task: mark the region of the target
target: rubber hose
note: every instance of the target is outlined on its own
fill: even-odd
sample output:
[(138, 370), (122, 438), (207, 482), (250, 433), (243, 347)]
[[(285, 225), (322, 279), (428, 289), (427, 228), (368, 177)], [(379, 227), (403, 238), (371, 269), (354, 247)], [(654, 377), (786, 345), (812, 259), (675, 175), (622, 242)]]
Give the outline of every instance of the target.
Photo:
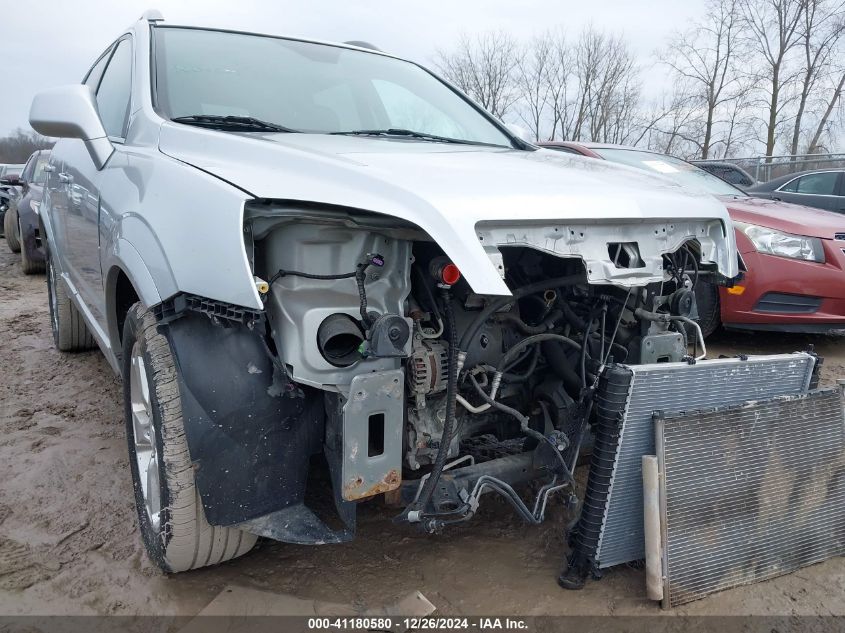
[(567, 357), (563, 345), (556, 341), (546, 341), (541, 344), (543, 354), (554, 372), (562, 379), (565, 387), (570, 396), (576, 399), (579, 397), (582, 387), (582, 382), (580, 377), (573, 367), (572, 363)]
[(517, 329), (526, 334), (538, 334), (546, 332), (549, 330), (549, 326), (545, 323), (538, 325), (530, 325), (523, 321), (521, 318), (514, 314), (507, 313), (498, 316), (497, 320), (502, 323), (508, 323), (514, 325)]
[(470, 379), (474, 387), (481, 397), (494, 408), (495, 408), (514, 417), (520, 424), (520, 430), (526, 435), (542, 443), (550, 445), (554, 453), (561, 465), (565, 475), (572, 486), (574, 491), (576, 485), (574, 477), (567, 464), (563, 456), (558, 450), (554, 442), (543, 434), (529, 427), (530, 419), (517, 410), (493, 399), (481, 388), (474, 376), (470, 375)]
[(557, 341), (568, 345), (580, 351), (583, 347), (571, 339), (563, 335), (552, 333), (543, 333), (530, 336), (523, 339), (518, 342), (505, 352), (498, 363), (498, 367), (504, 367), (525, 347), (540, 342), (551, 340)]
[(479, 312), (475, 319), (465, 331), (460, 341), (460, 349), (466, 351), (470, 343), (484, 323), (498, 310), (510, 303), (522, 297), (547, 289), (563, 287), (585, 282), (584, 276), (580, 274), (556, 278), (533, 283), (513, 291), (511, 295), (498, 298), (494, 300), (485, 308)]

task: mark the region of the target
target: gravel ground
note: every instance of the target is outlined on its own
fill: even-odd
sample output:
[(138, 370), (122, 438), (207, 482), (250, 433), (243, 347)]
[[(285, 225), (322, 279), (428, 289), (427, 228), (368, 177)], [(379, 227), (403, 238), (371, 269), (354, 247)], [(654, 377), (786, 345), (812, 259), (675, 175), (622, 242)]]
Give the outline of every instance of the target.
[[(166, 578), (146, 559), (137, 530), (120, 403), (120, 383), (98, 351), (72, 355), (60, 354), (52, 346), (44, 276), (23, 277), (16, 257), (0, 247), (0, 538), (0, 614), (149, 614), (196, 615), (229, 583), (315, 599), (362, 604), (385, 604), (417, 588), (437, 606), (439, 614), (659, 614), (659, 606), (646, 600), (643, 570), (627, 567), (612, 570), (580, 592), (564, 592), (554, 582), (565, 553), (562, 511), (553, 510), (545, 525), (527, 528), (504, 506), (491, 501), (473, 522), (432, 538), (390, 523), (394, 511), (375, 501), (361, 505), (358, 540), (349, 544), (318, 547), (294, 546), (264, 540), (247, 556), (217, 567)], [(724, 592), (674, 610), (676, 614), (845, 615), (845, 559), (835, 559), (765, 583)], [(724, 333), (711, 343), (711, 354), (788, 352), (806, 348), (811, 342), (826, 359), (823, 378), (828, 385), (845, 372), (845, 349), (842, 338)]]

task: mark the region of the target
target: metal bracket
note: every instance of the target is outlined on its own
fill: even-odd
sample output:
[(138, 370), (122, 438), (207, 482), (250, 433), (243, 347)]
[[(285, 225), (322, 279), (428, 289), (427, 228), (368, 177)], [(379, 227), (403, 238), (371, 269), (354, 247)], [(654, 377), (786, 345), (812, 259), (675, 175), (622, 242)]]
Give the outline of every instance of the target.
[(348, 399), (343, 407), (343, 453), (341, 469), (342, 497), (348, 501), (360, 499), (383, 493), (398, 488), (401, 484), (402, 437), (404, 413), (404, 370), (397, 370), (359, 374), (352, 379)]

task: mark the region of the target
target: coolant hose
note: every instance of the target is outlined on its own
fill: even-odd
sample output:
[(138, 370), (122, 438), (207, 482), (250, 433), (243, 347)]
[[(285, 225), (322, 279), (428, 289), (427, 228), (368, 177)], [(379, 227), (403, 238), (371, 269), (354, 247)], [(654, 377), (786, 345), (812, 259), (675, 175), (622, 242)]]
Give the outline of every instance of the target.
[(562, 380), (567, 392), (575, 399), (579, 398), (583, 387), (581, 377), (573, 367), (574, 363), (567, 358), (566, 353), (562, 344), (555, 341), (546, 341), (542, 343), (542, 352), (551, 368)]
[(569, 338), (560, 334), (550, 333), (542, 333), (529, 336), (519, 341), (504, 353), (498, 364), (498, 368), (504, 368), (514, 359), (521, 350), (527, 346), (544, 341), (556, 341), (570, 346), (577, 350), (581, 350), (581, 345)]
[(494, 300), (478, 314), (465, 331), (460, 340), (460, 349), (465, 352), (483, 324), (497, 311), (506, 305), (522, 297), (547, 289), (570, 286), (585, 282), (584, 274), (578, 274), (536, 282), (514, 290), (511, 295), (500, 297)]
[[(450, 292), (448, 288), (442, 288), (445, 321), (449, 334), (448, 367), (448, 375), (446, 395), (446, 413), (439, 448), (430, 474), (425, 483), (417, 500), (408, 507), (408, 512), (413, 511), (420, 513), (426, 508), (442, 473), (448, 456), (449, 447), (452, 441), (456, 409), (456, 399), (458, 388), (458, 377), (463, 363), (459, 349)], [(418, 513), (416, 521), (420, 518)]]

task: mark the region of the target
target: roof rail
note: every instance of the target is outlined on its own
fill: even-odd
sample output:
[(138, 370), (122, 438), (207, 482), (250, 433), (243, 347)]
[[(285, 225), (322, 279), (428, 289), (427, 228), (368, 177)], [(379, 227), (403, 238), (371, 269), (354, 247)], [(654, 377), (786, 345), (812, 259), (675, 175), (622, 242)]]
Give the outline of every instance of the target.
[(161, 12), (155, 9), (149, 9), (143, 13), (140, 19), (145, 21), (152, 22), (163, 21), (164, 17)]

